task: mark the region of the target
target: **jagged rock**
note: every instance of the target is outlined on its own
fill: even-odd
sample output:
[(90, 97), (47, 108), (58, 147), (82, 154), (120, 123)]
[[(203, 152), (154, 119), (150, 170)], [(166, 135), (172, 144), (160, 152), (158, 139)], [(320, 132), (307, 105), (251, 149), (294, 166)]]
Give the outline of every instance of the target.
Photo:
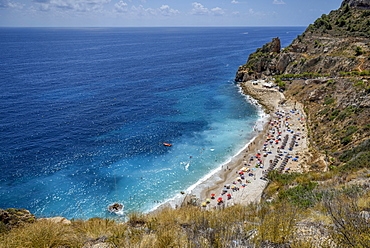
[(4, 224), (9, 227), (17, 226), (24, 223), (31, 223), (35, 221), (36, 217), (27, 210), (25, 209), (20, 209), (10, 208), (5, 210), (1, 209), (0, 210), (0, 221)]
[(50, 221), (56, 223), (65, 224), (67, 225), (71, 224), (71, 221), (63, 217), (52, 217), (50, 218), (42, 218), (37, 220), (40, 221)]
[[(341, 72), (360, 71), (367, 70), (370, 66), (370, 61), (368, 58), (370, 51), (369, 47), (370, 29), (368, 14), (366, 9), (370, 9), (370, 0), (345, 0), (341, 7), (348, 6), (354, 7), (348, 10), (343, 8), (332, 12), (328, 15), (324, 15), (307, 28), (305, 32), (297, 37), (290, 45), (281, 51), (279, 38), (274, 38), (272, 41), (257, 49), (255, 53), (250, 54), (247, 63), (239, 68), (235, 80), (241, 82), (283, 74), (293, 74), (314, 73), (329, 74), (335, 76), (339, 76)], [(356, 53), (356, 48), (361, 48), (361, 53)]]
[(267, 53), (279, 53), (281, 49), (281, 42), (279, 38), (277, 37), (275, 38), (273, 38), (271, 42), (266, 44), (262, 48), (258, 50), (258, 52)]
[(302, 44), (293, 44), (289, 47), (289, 51), (291, 52), (298, 53), (304, 53), (306, 52), (308, 47), (306, 46), (308, 45)]

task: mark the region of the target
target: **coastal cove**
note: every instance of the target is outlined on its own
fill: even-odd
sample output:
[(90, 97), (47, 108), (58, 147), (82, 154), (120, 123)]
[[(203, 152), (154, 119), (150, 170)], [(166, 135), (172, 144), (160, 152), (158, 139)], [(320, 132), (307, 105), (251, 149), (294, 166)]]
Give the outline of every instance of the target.
[[(191, 191), (216, 172), (222, 170), (226, 163), (235, 159), (256, 136), (255, 128), (262, 130), (263, 111), (257, 105), (250, 102), (233, 81), (238, 66), (244, 63), (249, 54), (274, 37), (280, 37), (283, 46), (287, 45), (305, 28), (299, 27), (239, 28), (148, 28), (102, 29), (1, 29), (0, 49), (3, 57), (0, 63), (3, 78), (2, 85), (1, 137), (2, 141), (0, 165), (4, 173), (0, 176), (0, 208), (26, 208), (37, 216), (62, 216), (68, 218), (115, 217), (106, 212), (108, 205), (114, 202), (123, 202), (126, 211), (139, 211), (148, 212), (171, 199), (180, 196), (180, 191)], [(171, 148), (162, 144), (171, 143)]]

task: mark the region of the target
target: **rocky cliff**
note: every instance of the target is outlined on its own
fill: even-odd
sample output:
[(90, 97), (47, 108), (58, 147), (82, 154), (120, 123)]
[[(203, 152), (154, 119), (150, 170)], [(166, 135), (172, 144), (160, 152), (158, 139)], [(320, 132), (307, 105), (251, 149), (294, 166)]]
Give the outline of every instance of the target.
[(361, 155), (365, 151), (366, 163), (370, 163), (368, 141), (370, 134), (370, 36), (370, 0), (345, 0), (339, 9), (333, 11), (327, 15), (323, 15), (307, 28), (305, 32), (297, 37), (288, 47), (280, 49), (280, 39), (276, 38), (250, 55), (246, 64), (239, 67), (235, 80), (239, 82), (245, 82), (249, 80), (265, 78), (275, 79), (279, 78), (280, 86), (286, 89), (285, 94), (287, 98), (292, 98), (303, 103), (309, 119), (310, 133), (312, 148), (330, 157), (333, 165), (338, 165), (349, 160), (344, 158), (346, 153), (356, 150), (356, 147), (361, 147)]
[(276, 75), (287, 74), (318, 73), (334, 76), (338, 76), (340, 72), (358, 71), (360, 72), (369, 68), (370, 64), (370, 0), (345, 0), (340, 9), (333, 11), (328, 15), (324, 14), (312, 24), (287, 47), (281, 50), (280, 47), (280, 40), (275, 38), (269, 43), (250, 55), (246, 64), (240, 67), (236, 76), (236, 81), (245, 81), (258, 78), (268, 77), (272, 77)]

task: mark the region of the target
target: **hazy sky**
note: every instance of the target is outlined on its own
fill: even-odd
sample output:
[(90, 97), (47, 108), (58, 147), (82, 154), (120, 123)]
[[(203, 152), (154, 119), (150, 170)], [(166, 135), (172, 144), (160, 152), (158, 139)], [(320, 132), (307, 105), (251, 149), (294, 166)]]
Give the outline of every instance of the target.
[(19, 26), (71, 27), (89, 27), (144, 26), (307, 26), (324, 13), (328, 14), (331, 10), (339, 8), (342, 0), (0, 0), (0, 26), (6, 27)]

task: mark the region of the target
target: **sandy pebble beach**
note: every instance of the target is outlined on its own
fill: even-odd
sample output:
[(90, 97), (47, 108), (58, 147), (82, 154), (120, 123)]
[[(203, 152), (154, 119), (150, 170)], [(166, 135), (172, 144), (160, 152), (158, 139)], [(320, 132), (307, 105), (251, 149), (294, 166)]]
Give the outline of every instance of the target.
[(308, 151), (306, 127), (306, 117), (304, 114), (302, 105), (298, 103), (285, 98), (283, 94), (274, 88), (263, 88), (261, 82), (254, 86), (251, 82), (246, 82), (241, 85), (244, 93), (249, 95), (258, 100), (269, 112), (269, 116), (263, 124), (263, 130), (257, 131), (257, 135), (242, 152), (237, 155), (228, 163), (222, 166), (219, 171), (193, 189), (188, 195), (193, 196), (185, 198), (185, 204), (196, 199), (198, 204), (204, 209), (208, 209), (221, 208), (237, 204), (247, 205), (252, 202), (259, 202), (261, 198), (262, 193), (268, 182), (265, 176), (271, 170), (276, 170), (281, 173), (298, 172), (302, 172), (302, 155)]

